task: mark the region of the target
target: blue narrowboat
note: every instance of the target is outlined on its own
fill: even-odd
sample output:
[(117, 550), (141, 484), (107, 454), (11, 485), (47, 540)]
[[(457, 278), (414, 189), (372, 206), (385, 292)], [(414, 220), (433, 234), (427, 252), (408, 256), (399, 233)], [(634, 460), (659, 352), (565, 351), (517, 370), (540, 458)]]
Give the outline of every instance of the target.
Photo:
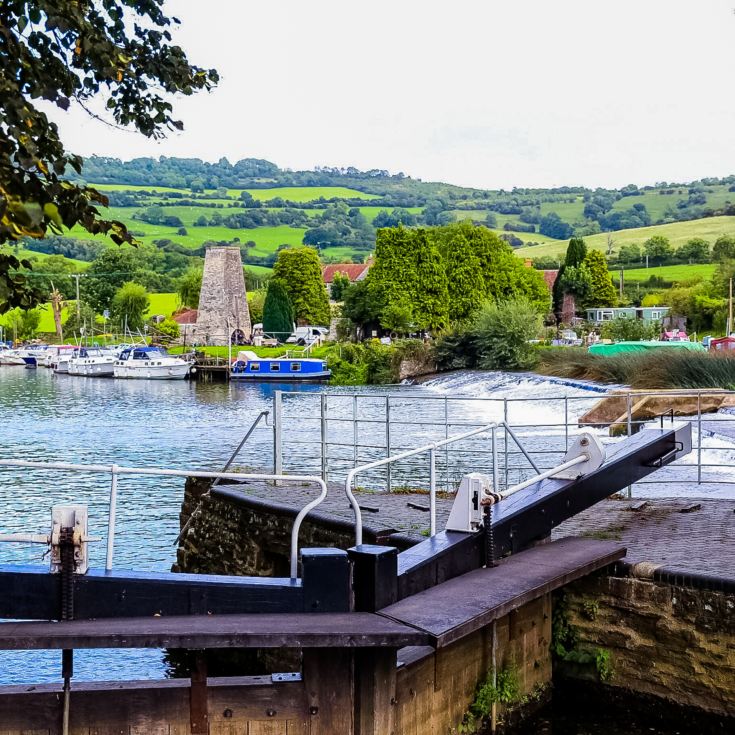
[(270, 381), (277, 382), (324, 382), (330, 378), (331, 372), (327, 367), (326, 362), (320, 359), (310, 358), (261, 358), (251, 351), (240, 351), (230, 370), (230, 379), (235, 380)]

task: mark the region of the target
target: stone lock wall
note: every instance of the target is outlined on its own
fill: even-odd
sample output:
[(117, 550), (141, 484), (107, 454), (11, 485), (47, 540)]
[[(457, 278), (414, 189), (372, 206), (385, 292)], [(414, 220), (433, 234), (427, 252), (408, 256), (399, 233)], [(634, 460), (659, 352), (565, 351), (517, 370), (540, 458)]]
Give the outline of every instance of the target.
[[(735, 594), (631, 577), (600, 576), (586, 578), (567, 587), (564, 594), (567, 619), (579, 635), (579, 647), (609, 653), (610, 677), (607, 682), (610, 686), (658, 697), (726, 717), (735, 717)], [(567, 666), (567, 675), (580, 676), (580, 670)]]
[[(289, 568), (291, 531), (296, 510), (241, 495), (236, 487), (218, 488), (209, 496), (201, 497), (209, 487), (209, 481), (190, 478), (186, 481), (185, 495), (180, 518), (182, 528), (202, 499), (202, 508), (179, 545), (173, 571), (212, 574), (289, 577)], [(299, 536), (300, 547), (337, 547), (346, 549), (354, 544), (354, 530), (347, 524), (331, 523), (318, 513), (312, 513), (302, 524)], [(365, 535), (366, 543), (375, 542), (368, 531)], [(282, 488), (274, 488), (274, 493), (282, 492)]]
[[(551, 596), (545, 595), (498, 620), (494, 625), (489, 625), (459, 641), (401, 665), (401, 655), (411, 655), (410, 651), (400, 652), (396, 686), (394, 732), (401, 735), (425, 735), (429, 733), (490, 732), (492, 709), (488, 704), (496, 698), (495, 716), (499, 731), (514, 723), (522, 713), (535, 710), (550, 697), (552, 672), (550, 649), (551, 629)], [(495, 648), (496, 694), (489, 692), (488, 682), (492, 674), (493, 644)]]

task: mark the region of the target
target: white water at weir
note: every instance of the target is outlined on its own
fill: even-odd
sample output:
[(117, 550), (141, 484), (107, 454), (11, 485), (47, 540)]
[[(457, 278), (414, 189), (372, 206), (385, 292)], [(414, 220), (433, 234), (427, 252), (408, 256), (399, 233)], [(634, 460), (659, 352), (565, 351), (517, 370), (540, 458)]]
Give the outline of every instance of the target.
[[(475, 414), (480, 414), (488, 420), (501, 420), (504, 415), (504, 399), (508, 406), (506, 417), (510, 425), (516, 428), (530, 450), (541, 444), (552, 445), (561, 452), (560, 440), (565, 438), (565, 417), (570, 437), (583, 430), (593, 432), (606, 445), (625, 438), (610, 439), (608, 429), (578, 428), (577, 422), (605, 393), (618, 387), (580, 381), (549, 378), (543, 376), (489, 371), (461, 371), (429, 379), (422, 386), (439, 395), (451, 396), (453, 400), (466, 396)], [(648, 479), (633, 486), (634, 497), (684, 497), (735, 498), (735, 411), (727, 410), (703, 415), (701, 431), (697, 417), (677, 417), (676, 421), (691, 421), (694, 451), (672, 465), (659, 470)], [(488, 404), (486, 408), (476, 408), (484, 403)], [(561, 454), (552, 455), (557, 459)]]

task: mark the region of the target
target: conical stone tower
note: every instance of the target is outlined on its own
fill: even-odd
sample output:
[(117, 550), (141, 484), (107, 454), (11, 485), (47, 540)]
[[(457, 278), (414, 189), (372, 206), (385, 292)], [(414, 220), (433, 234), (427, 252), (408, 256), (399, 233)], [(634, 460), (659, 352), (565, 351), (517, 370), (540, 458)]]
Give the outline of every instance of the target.
[(202, 284), (194, 339), (200, 344), (219, 345), (227, 345), (231, 339), (233, 344), (240, 344), (251, 335), (251, 325), (240, 249), (236, 247), (211, 247), (206, 250)]

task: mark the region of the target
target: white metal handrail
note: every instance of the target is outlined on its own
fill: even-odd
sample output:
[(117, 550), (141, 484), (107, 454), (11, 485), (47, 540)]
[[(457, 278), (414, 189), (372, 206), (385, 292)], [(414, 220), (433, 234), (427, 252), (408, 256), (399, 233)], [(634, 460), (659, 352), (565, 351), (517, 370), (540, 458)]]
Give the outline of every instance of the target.
[(354, 479), (359, 473), (397, 462), (403, 459), (428, 452), (430, 456), (430, 535), (436, 535), (436, 497), (435, 466), (435, 453), (437, 449), (455, 442), (489, 431), (493, 431), (493, 452), (496, 444), (494, 437), (497, 429), (501, 424), (494, 422), (470, 431), (428, 444), (362, 465), (349, 471), (345, 481), (345, 493), (352, 507), (355, 517), (355, 527), (356, 545), (362, 544), (362, 516), (359, 504), (352, 490)]
[[(566, 451), (572, 431), (583, 428), (585, 424), (569, 415), (572, 409), (614, 395), (612, 391), (620, 386), (610, 386), (608, 390), (580, 395), (564, 395), (520, 397), (435, 394), (424, 392), (383, 393), (311, 392), (276, 391), (274, 398), (274, 446), (275, 471), (284, 471), (284, 446), (321, 446), (318, 457), (308, 454), (308, 460), (321, 460), (322, 476), (328, 480), (337, 471), (341, 481), (348, 469), (344, 464), (358, 465), (358, 454), (361, 449), (372, 449), (389, 455), (406, 447), (391, 446), (391, 429), (399, 431), (405, 437), (404, 427), (419, 429), (431, 427), (448, 437), (450, 431), (478, 426), (478, 422), (471, 422), (459, 417), (450, 419), (450, 407), (491, 406), (498, 411), (497, 420), (506, 424), (506, 439), (500, 443), (502, 482), (509, 485), (510, 457), (523, 455), (530, 460), (532, 454), (541, 465), (540, 458)], [(727, 470), (730, 465), (726, 460), (707, 461), (706, 452), (732, 452), (733, 446), (705, 441), (705, 437), (717, 434), (716, 425), (728, 430), (726, 437), (732, 441), (735, 416), (716, 415), (710, 421), (704, 411), (704, 401), (709, 397), (735, 396), (735, 391), (715, 388), (705, 389), (643, 390), (632, 393), (616, 393), (627, 402), (623, 425), (627, 424), (627, 433), (633, 433), (632, 405), (635, 400), (650, 397), (668, 398), (689, 397), (697, 402), (697, 411), (691, 415), (676, 418), (692, 423), (697, 429), (694, 451), (695, 463), (676, 463), (675, 467), (687, 467), (687, 474), (667, 481), (674, 484), (735, 484), (724, 473), (711, 473), (709, 469)], [(563, 433), (562, 447), (558, 449), (530, 447), (528, 452), (511, 450), (512, 431), (540, 430), (557, 429)], [(538, 402), (559, 406), (559, 420), (540, 422), (517, 421), (511, 418), (515, 407), (532, 405)], [(293, 421), (321, 423), (321, 436), (315, 431), (313, 440), (287, 436), (279, 428)], [(433, 407), (443, 404), (443, 412), (426, 411), (423, 416), (401, 417), (401, 412), (415, 401), (428, 402)], [(462, 449), (446, 448), (437, 462), (443, 464), (446, 486), (450, 490), (449, 463), (450, 456), (473, 453)], [(333, 458), (344, 465), (333, 471), (327, 458), (328, 448), (352, 448), (352, 459), (342, 455)], [(378, 441), (358, 442), (358, 432), (364, 426)], [(292, 399), (302, 410), (305, 405), (308, 409), (298, 414), (285, 410), (286, 399)], [(339, 439), (327, 438), (326, 421), (340, 428)], [(336, 414), (326, 415), (327, 404), (338, 407)], [(661, 482), (658, 478), (638, 481), (640, 485)], [(385, 442), (380, 442), (380, 426), (385, 426)], [(390, 463), (388, 468), (388, 487), (391, 487)], [(307, 410), (316, 403), (316, 414)], [(370, 409), (366, 414), (360, 410), (364, 405)], [(691, 472), (697, 472), (694, 480), (690, 476)], [(349, 400), (353, 404), (350, 417)], [(299, 459), (304, 459), (303, 449)]]
[(157, 468), (129, 467), (117, 465), (83, 464), (0, 459), (0, 467), (17, 467), (33, 469), (98, 473), (111, 474), (108, 522), (106, 558), (105, 570), (112, 570), (116, 516), (117, 492), (117, 479), (119, 475), (136, 475), (178, 477), (193, 477), (220, 480), (253, 480), (316, 484), (320, 489), (320, 495), (302, 508), (295, 519), (291, 534), (290, 571), (291, 578), (297, 578), (298, 552), (298, 536), (301, 524), (308, 513), (320, 504), (327, 496), (328, 490), (327, 483), (320, 477), (307, 475), (259, 474), (252, 473), (222, 472), (184, 469), (180, 470)]

